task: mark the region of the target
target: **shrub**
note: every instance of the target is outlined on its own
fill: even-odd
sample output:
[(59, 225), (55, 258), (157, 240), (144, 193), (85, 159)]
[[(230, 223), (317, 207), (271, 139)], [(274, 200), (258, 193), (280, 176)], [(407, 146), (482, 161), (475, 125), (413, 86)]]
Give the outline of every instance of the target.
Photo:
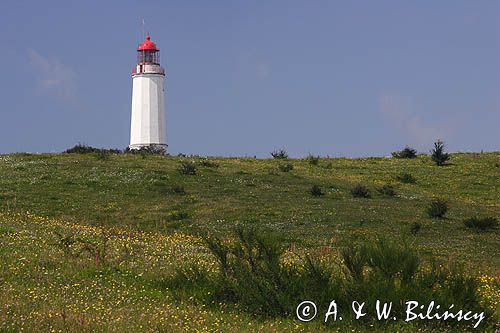
[(311, 154), (309, 154), (307, 158), (308, 161), (310, 165), (312, 165), (317, 166), (319, 163), (320, 158), (319, 156), (315, 156)]
[(416, 158), (417, 156), (417, 152), (415, 149), (411, 148), (408, 146), (407, 146), (402, 150), (400, 151), (392, 152), (392, 156), (396, 158)]
[(415, 236), (417, 235), (417, 234), (421, 229), (421, 223), (417, 222), (414, 222), (411, 227), (410, 230), (411, 234)]
[(217, 238), (212, 237), (206, 239), (207, 247), (217, 260), (219, 268), (218, 282), (213, 284), (217, 286), (214, 295), (217, 301), (228, 301), (237, 303), (245, 311), (255, 315), (261, 315), (269, 317), (286, 316), (293, 314), (296, 307), (302, 300), (310, 298), (315, 300), (316, 304), (323, 306), (328, 306), (330, 295), (338, 293), (330, 270), (309, 257), (305, 257), (303, 269), (293, 266), (283, 265), (280, 259), (285, 248), (281, 242), (270, 234), (257, 233), (254, 229), (245, 229), (237, 228), (236, 233), (236, 239), (232, 244), (228, 244)]
[(218, 291), (219, 297), (239, 302), (248, 312), (259, 314), (275, 314), (285, 312), (282, 302), (284, 289), (282, 268), (279, 264), (280, 248), (276, 243), (256, 234), (254, 230), (237, 229), (237, 242), (232, 246), (225, 245), (220, 239), (215, 238), (206, 240), (207, 246), (218, 261), (221, 276), (225, 286)]
[(78, 144), (71, 148), (63, 152), (66, 153), (70, 153), (83, 154), (96, 153), (100, 151), (100, 149), (82, 144), (78, 143)]
[(190, 175), (196, 175), (197, 171), (197, 166), (195, 161), (193, 160), (182, 160), (178, 169), (178, 170), (181, 174)]
[(62, 233), (58, 231), (53, 231), (57, 238), (57, 241), (52, 245), (54, 245), (59, 248), (63, 251), (65, 256), (75, 256), (79, 255), (75, 252), (75, 248), (74, 246), (78, 241), (78, 239), (74, 233)]
[(360, 247), (354, 244), (350, 245), (352, 246), (348, 246), (342, 249), (340, 253), (343, 260), (344, 265), (348, 272), (348, 273), (355, 281), (360, 282), (363, 280), (363, 274), (367, 259), (363, 254)]
[(85, 240), (80, 240), (83, 244), (82, 253), (86, 252), (94, 259), (96, 264), (104, 264), (108, 255), (108, 251), (110, 239), (111, 239), (109, 234), (103, 230), (97, 239)]
[(189, 216), (190, 215), (186, 212), (182, 211), (178, 211), (171, 213), (169, 216), (169, 220), (174, 221), (184, 220), (188, 218)]
[(153, 145), (149, 146), (145, 146), (138, 149), (130, 149), (130, 147), (127, 147), (124, 151), (125, 153), (130, 154), (138, 154), (145, 158), (145, 155), (167, 155), (167, 153), (165, 147), (157, 145)]
[(362, 248), (363, 255), (366, 259), (366, 264), (376, 273), (380, 274), (383, 279), (393, 280), (399, 276), (404, 283), (410, 282), (415, 275), (419, 267), (420, 261), (416, 252), (406, 244), (401, 245), (394, 241), (390, 241), (386, 239), (381, 239), (376, 242), (364, 244)]
[(409, 173), (402, 173), (396, 176), (396, 180), (397, 180), (403, 183), (412, 184), (416, 183), (416, 179)]
[(85, 154), (97, 153), (100, 154), (119, 154), (123, 152), (117, 149), (102, 149), (89, 146), (79, 143), (78, 144), (71, 148), (67, 149), (64, 153)]
[(370, 198), (371, 196), (371, 195), (368, 188), (365, 186), (361, 184), (357, 184), (351, 191), (351, 193), (353, 197), (366, 198)]
[(464, 225), (469, 228), (472, 228), (482, 230), (492, 229), (498, 226), (499, 224), (496, 218), (490, 217), (480, 218), (476, 217), (472, 217), (465, 220), (464, 221)]
[(217, 168), (219, 167), (219, 163), (215, 162), (217, 161), (212, 161), (207, 158), (200, 160), (199, 164), (204, 167), (211, 168)]
[(99, 150), (99, 151), (96, 156), (97, 160), (101, 160), (104, 161), (109, 159), (109, 153), (107, 151), (103, 150)]
[(278, 169), (283, 172), (288, 172), (292, 170), (293, 170), (294, 167), (292, 163), (281, 163), (278, 165)]
[[(392, 303), (391, 314), (399, 318), (405, 315), (406, 307), (402, 300), (414, 300), (421, 304), (429, 304), (432, 299), (444, 309), (453, 304), (458, 309), (465, 309), (476, 313), (485, 312), (485, 322), (494, 323), (489, 317), (493, 312), (482, 304), (478, 288), (478, 279), (458, 270), (436, 263), (423, 263), (417, 251), (406, 243), (381, 239), (365, 242), (361, 245), (349, 242), (331, 257), (336, 261), (330, 265), (306, 255), (297, 263), (284, 262), (283, 257), (286, 247), (273, 234), (258, 232), (254, 229), (245, 229), (237, 228), (235, 240), (227, 241), (211, 236), (204, 238), (208, 250), (215, 258), (219, 268), (215, 273), (200, 266), (179, 271), (175, 276), (164, 281), (163, 285), (175, 292), (180, 290), (188, 297), (197, 297), (208, 304), (227, 302), (252, 315), (271, 317), (289, 317), (294, 315), (297, 305), (305, 300), (313, 300), (318, 309), (327, 309), (334, 294), (339, 308), (349, 308), (355, 299), (362, 300), (370, 307), (375, 306), (376, 300)], [(361, 325), (372, 325), (376, 319), (375, 314), (368, 313), (365, 321), (355, 321)], [(353, 315), (347, 311), (344, 318), (347, 322), (355, 320)], [(436, 325), (448, 328), (449, 323), (442, 321), (436, 321)], [(428, 325), (424, 320), (421, 325)]]
[(186, 193), (184, 186), (180, 185), (174, 185), (171, 190), (172, 192), (172, 193), (181, 195), (185, 195)]
[(288, 154), (285, 149), (280, 149), (276, 150), (273, 150), (275, 151), (271, 152), (272, 157), (276, 159), (284, 159), (288, 158)]
[(438, 140), (438, 141), (434, 143), (434, 147), (432, 151), (431, 150), (432, 155), (431, 156), (432, 160), (436, 163), (437, 166), (441, 166), (445, 164), (445, 163), (449, 158), (449, 154), (444, 152), (445, 145), (443, 144), (445, 143), (440, 140)]
[(431, 202), (429, 207), (427, 208), (427, 212), (430, 218), (443, 218), (446, 213), (448, 209), (448, 207), (447, 202), (441, 199), (436, 199)]
[(95, 260), (96, 264), (104, 263), (108, 252), (108, 247), (110, 239), (110, 234), (102, 230), (101, 234), (94, 238), (83, 238), (79, 235), (75, 233), (65, 233), (57, 231), (54, 232), (58, 240), (52, 244), (64, 251), (64, 256), (70, 256), (74, 258), (80, 257), (84, 253), (88, 254)]
[(381, 187), (377, 189), (378, 192), (383, 195), (390, 196), (392, 197), (396, 195), (396, 192), (393, 186), (388, 184), (386, 184)]
[(312, 196), (316, 197), (323, 196), (324, 194), (320, 186), (318, 185), (314, 185), (310, 188), (310, 192)]

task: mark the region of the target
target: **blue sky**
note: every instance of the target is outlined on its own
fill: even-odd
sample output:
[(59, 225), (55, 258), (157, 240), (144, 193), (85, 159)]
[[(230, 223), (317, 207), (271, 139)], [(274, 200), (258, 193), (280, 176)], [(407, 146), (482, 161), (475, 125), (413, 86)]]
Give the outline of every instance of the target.
[(162, 63), (167, 69), (167, 134), (170, 152), (234, 156), (268, 156), (273, 149), (284, 147), (295, 157), (310, 153), (334, 156), (383, 156), (408, 144), (426, 153), (437, 138), (443, 139), (451, 151), (500, 151), (500, 1), (354, 1), (14, 1), (4, 0), (0, 4), (2, 50), (0, 58), (2, 64), (0, 124), (0, 153), (21, 151), (57, 153), (79, 142), (94, 146), (124, 148), (128, 145), (130, 125), (131, 71), (136, 58), (135, 49), (141, 41), (141, 18), (145, 19), (146, 29), (160, 48)]

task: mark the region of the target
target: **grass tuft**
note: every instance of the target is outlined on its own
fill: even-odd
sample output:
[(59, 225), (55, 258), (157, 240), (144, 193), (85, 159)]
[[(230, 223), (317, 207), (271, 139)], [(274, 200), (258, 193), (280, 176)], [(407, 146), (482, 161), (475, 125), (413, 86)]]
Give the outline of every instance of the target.
[(473, 217), (465, 220), (464, 221), (464, 225), (469, 228), (481, 230), (483, 231), (496, 228), (499, 224), (497, 219), (493, 217), (487, 217), (481, 218), (477, 217)]
[(353, 197), (360, 198), (370, 198), (371, 196), (369, 189), (364, 185), (363, 184), (359, 184), (352, 188), (351, 190), (351, 194)]
[(432, 201), (427, 209), (427, 214), (428, 212), (429, 217), (434, 218), (444, 218), (444, 217), (448, 210), (448, 206), (446, 201), (442, 199), (436, 199)]

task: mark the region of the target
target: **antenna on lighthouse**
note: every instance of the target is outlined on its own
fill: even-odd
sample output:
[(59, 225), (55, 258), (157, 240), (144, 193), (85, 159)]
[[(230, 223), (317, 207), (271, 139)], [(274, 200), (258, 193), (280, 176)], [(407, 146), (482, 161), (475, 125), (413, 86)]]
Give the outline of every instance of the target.
[(145, 20), (146, 19), (142, 18), (142, 40), (146, 39), (145, 38)]

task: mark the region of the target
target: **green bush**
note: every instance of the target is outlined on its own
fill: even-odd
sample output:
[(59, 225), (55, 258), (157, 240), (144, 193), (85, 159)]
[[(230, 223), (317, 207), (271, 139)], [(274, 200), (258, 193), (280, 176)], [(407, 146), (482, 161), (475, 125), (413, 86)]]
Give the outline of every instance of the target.
[(99, 160), (104, 161), (109, 160), (109, 155), (110, 155), (107, 151), (103, 150), (101, 150), (97, 153), (96, 157), (98, 161)]
[(312, 165), (317, 166), (319, 163), (320, 157), (318, 156), (316, 156), (309, 154), (307, 158), (308, 161), (310, 165)]
[(85, 145), (86, 144), (80, 144), (80, 143), (72, 147), (63, 152), (66, 153), (70, 153), (83, 154), (96, 153), (100, 151), (100, 149)]
[(367, 243), (362, 247), (363, 255), (366, 259), (366, 264), (372, 270), (372, 274), (377, 274), (384, 279), (391, 280), (398, 278), (404, 283), (409, 283), (414, 277), (420, 265), (420, 260), (416, 252), (406, 244), (401, 245), (397, 242), (381, 239), (374, 243)]
[(96, 264), (104, 264), (108, 253), (108, 244), (110, 240), (110, 235), (102, 229), (102, 233), (97, 237), (92, 239), (81, 237), (79, 234), (71, 232), (63, 232), (55, 231), (54, 233), (57, 239), (52, 245), (62, 250), (65, 256), (75, 258), (79, 257), (86, 252), (93, 260), (94, 258)]
[(204, 167), (211, 168), (217, 168), (219, 167), (219, 163), (215, 162), (217, 161), (212, 161), (207, 158), (203, 159), (202, 158), (199, 162), (200, 165)]
[(386, 184), (381, 187), (377, 189), (378, 192), (383, 195), (388, 196), (392, 196), (390, 197), (396, 196), (396, 192), (393, 185)]
[(228, 244), (217, 238), (206, 238), (207, 246), (218, 262), (219, 270), (218, 282), (212, 284), (219, 287), (213, 293), (216, 301), (227, 301), (239, 304), (243, 310), (255, 315), (271, 316), (272, 317), (293, 315), (296, 307), (302, 300), (314, 298), (317, 304), (325, 306), (329, 303), (330, 296), (339, 293), (338, 285), (333, 281), (331, 273), (327, 268), (307, 256), (302, 268), (282, 264), (281, 257), (285, 248), (281, 242), (271, 234), (264, 235), (252, 229), (244, 229), (238, 228), (236, 232), (236, 239), (232, 244)]
[(351, 191), (351, 193), (353, 197), (364, 198), (370, 198), (371, 196), (369, 189), (364, 185), (360, 184), (357, 184)]
[(411, 227), (410, 230), (411, 234), (415, 236), (416, 236), (421, 229), (421, 223), (417, 222), (414, 222)]
[(434, 143), (434, 147), (432, 151), (431, 152), (431, 156), (432, 160), (436, 163), (437, 166), (441, 166), (445, 164), (445, 163), (449, 158), (449, 154), (444, 152), (445, 145), (443, 144), (445, 143), (440, 140), (438, 140), (438, 141)]
[(275, 149), (272, 153), (271, 151), (271, 156), (276, 159), (284, 159), (288, 158), (288, 154), (285, 149), (280, 149), (276, 150)]
[[(373, 308), (377, 300), (393, 303), (392, 315), (403, 319), (406, 308), (403, 300), (414, 300), (422, 304), (429, 304), (432, 300), (445, 309), (452, 304), (458, 309), (464, 309), (478, 313), (485, 311), (486, 318), (481, 327), (485, 327), (485, 321), (495, 322), (489, 316), (493, 313), (482, 304), (478, 289), (478, 279), (467, 275), (463, 271), (432, 263), (424, 263), (415, 249), (408, 244), (384, 239), (363, 242), (361, 245), (350, 242), (339, 249), (339, 253), (332, 254), (333, 263), (328, 265), (305, 254), (299, 263), (284, 263), (283, 257), (286, 246), (273, 234), (238, 228), (235, 239), (227, 241), (211, 236), (204, 238), (207, 248), (217, 261), (219, 271), (215, 273), (197, 267), (181, 270), (170, 279), (166, 279), (164, 285), (174, 292), (180, 290), (190, 298), (194, 296), (208, 304), (227, 303), (236, 304), (238, 308), (252, 315), (268, 317), (293, 317), (298, 304), (305, 300), (311, 300), (316, 304), (318, 309), (327, 309), (333, 294), (339, 308), (350, 308), (352, 301), (356, 300), (366, 302), (366, 308)], [(366, 320), (356, 321), (350, 311), (344, 313), (344, 321), (367, 327), (377, 320), (375, 314), (368, 312)], [(471, 325), (462, 323), (451, 324), (443, 320), (434, 323), (443, 330), (448, 331), (451, 325)], [(427, 325), (426, 320), (414, 325)], [(391, 324), (392, 320), (383, 324)]]
[(288, 172), (292, 170), (293, 170), (294, 167), (292, 163), (281, 163), (278, 165), (278, 169), (283, 172)]
[(118, 154), (122, 153), (122, 151), (117, 149), (104, 149), (92, 147), (84, 144), (78, 143), (78, 144), (71, 148), (70, 148), (63, 152), (65, 153), (82, 154), (90, 154), (94, 153), (101, 154)]
[(447, 202), (441, 199), (436, 199), (431, 202), (429, 207), (427, 208), (427, 212), (430, 218), (443, 218), (447, 212), (448, 211), (448, 207)]
[(78, 251), (75, 250), (75, 245), (79, 240), (76, 234), (67, 232), (65, 233), (57, 231), (54, 231), (54, 233), (57, 238), (57, 240), (52, 244), (57, 247), (63, 251), (65, 256), (75, 256), (75, 257), (79, 255)]
[(361, 250), (360, 246), (353, 244), (351, 246), (347, 246), (342, 249), (340, 253), (343, 260), (343, 264), (344, 264), (349, 276), (357, 282), (362, 282), (364, 275), (365, 266), (367, 261), (366, 257), (364, 255)]
[(417, 156), (417, 151), (414, 149), (407, 146), (403, 149), (404, 150), (393, 152), (392, 151), (392, 156), (396, 158), (416, 158)]
[(175, 211), (170, 214), (168, 218), (170, 219), (168, 220), (175, 221), (184, 220), (188, 218), (189, 218), (189, 214), (187, 212), (183, 211)]
[(464, 225), (469, 228), (479, 229), (480, 230), (486, 230), (496, 228), (499, 224), (496, 218), (492, 217), (478, 218), (480, 217), (473, 217), (465, 220), (464, 221)]
[(310, 192), (312, 196), (316, 197), (323, 196), (324, 194), (324, 193), (319, 185), (314, 185), (310, 188)]
[(187, 194), (186, 193), (184, 186), (180, 185), (175, 185), (171, 188), (171, 192), (175, 194), (183, 195)]
[(145, 158), (147, 154), (148, 155), (167, 155), (165, 147), (157, 145), (152, 145), (150, 146), (146, 146), (142, 147), (139, 149), (131, 149), (127, 147), (124, 152), (128, 154), (138, 154)]
[(416, 183), (416, 179), (409, 173), (402, 173), (396, 176), (396, 180), (397, 180), (403, 183), (412, 184)]
[(183, 160), (182, 162), (181, 160), (178, 170), (181, 174), (190, 175), (196, 175), (197, 173), (197, 166), (195, 161), (193, 160)]

